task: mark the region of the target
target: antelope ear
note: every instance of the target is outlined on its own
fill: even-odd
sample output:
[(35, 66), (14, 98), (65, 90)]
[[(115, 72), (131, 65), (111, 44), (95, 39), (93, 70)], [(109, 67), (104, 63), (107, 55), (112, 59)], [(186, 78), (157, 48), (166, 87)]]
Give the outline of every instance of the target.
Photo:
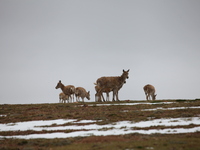
[(61, 82), (61, 80), (58, 81)]
[(88, 91), (88, 94), (90, 94), (90, 91)]
[(123, 72), (126, 72), (124, 70), (123, 68)]
[(127, 71), (128, 73), (130, 69), (128, 69)]

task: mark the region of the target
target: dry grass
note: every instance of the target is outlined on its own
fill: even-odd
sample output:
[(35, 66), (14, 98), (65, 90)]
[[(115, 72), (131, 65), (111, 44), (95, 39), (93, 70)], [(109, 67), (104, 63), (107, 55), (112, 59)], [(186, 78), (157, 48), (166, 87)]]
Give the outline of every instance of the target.
[[(84, 120), (82, 119), (95, 120), (103, 120), (98, 124), (106, 124), (118, 121), (136, 121), (134, 122), (150, 120), (149, 118), (155, 119), (164, 118), (194, 117), (199, 117), (200, 113), (199, 109), (191, 109), (169, 110), (162, 110), (162, 109), (151, 111), (140, 111), (143, 109), (151, 109), (159, 107), (169, 108), (174, 107), (181, 107), (200, 106), (200, 100), (174, 100), (175, 103), (169, 104), (161, 104), (160, 101), (156, 101), (157, 104), (153, 105), (142, 104), (138, 105), (120, 105), (100, 106), (96, 106), (96, 103), (90, 103), (82, 104), (84, 103), (74, 104), (37, 104), (15, 105), (0, 105), (0, 115), (7, 115), (0, 117), (0, 123), (11, 123), (23, 121), (43, 120), (64, 119), (77, 119)], [(195, 149), (195, 150), (199, 148), (200, 137), (200, 133), (198, 131), (197, 133), (179, 134), (172, 134), (168, 135), (160, 134), (145, 135), (139, 134), (134, 134), (115, 136), (99, 136), (81, 137), (61, 139), (32, 139), (28, 140), (18, 139), (0, 139), (0, 149), (67, 149), (71, 150), (80, 149), (84, 150), (89, 149), (110, 149), (108, 150), (117, 149), (125, 149), (129, 150), (134, 149), (134, 150), (141, 149), (175, 149), (173, 150), (180, 149)], [(55, 131), (30, 131), (26, 131), (0, 132), (0, 135), (20, 135), (40, 133), (50, 133)], [(166, 127), (152, 127), (158, 130), (158, 128), (162, 129)], [(71, 132), (70, 130), (66, 130), (63, 132)], [(187, 127), (193, 127), (196, 125), (191, 125)], [(128, 103), (132, 103), (135, 101), (131, 101)], [(145, 128), (148, 130), (149, 128)]]

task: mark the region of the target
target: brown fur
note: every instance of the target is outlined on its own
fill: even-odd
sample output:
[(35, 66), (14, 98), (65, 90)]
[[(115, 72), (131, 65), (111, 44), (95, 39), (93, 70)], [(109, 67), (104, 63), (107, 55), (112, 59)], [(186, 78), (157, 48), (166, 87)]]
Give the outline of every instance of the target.
[(85, 96), (89, 101), (90, 99), (90, 91), (87, 92), (83, 87), (77, 87), (76, 90), (75, 94), (76, 96), (76, 101), (78, 102), (81, 96), (83, 103), (84, 101)]
[[(101, 93), (98, 92), (102, 89), (100, 87), (96, 85), (95, 88), (96, 91), (95, 98), (96, 101), (101, 102), (101, 98), (103, 98), (104, 103), (105, 101), (103, 94), (104, 93), (106, 93), (106, 101), (109, 101), (109, 92), (113, 91), (112, 90), (111, 88), (106, 88), (101, 91)], [(99, 94), (101, 95), (98, 95)]]
[(129, 70), (125, 71), (123, 69), (123, 74), (121, 76), (111, 77), (102, 77), (98, 79), (97, 79), (96, 83), (100, 88), (100, 92), (99, 90), (98, 95), (101, 95), (102, 91), (104, 91), (104, 89), (108, 88), (112, 89), (113, 93), (113, 101), (115, 101), (115, 97), (116, 95), (116, 100), (118, 100), (119, 102), (118, 93), (119, 89), (122, 88), (123, 85), (129, 77), (128, 74)]
[(66, 99), (67, 100), (69, 104), (69, 96), (64, 94), (62, 91), (59, 95), (59, 102), (60, 102), (64, 103), (62, 102), (66, 103)]
[[(72, 100), (74, 101), (75, 87), (73, 85), (63, 86), (65, 85), (61, 83), (61, 80), (60, 80), (55, 88), (57, 88), (55, 89), (61, 88), (62, 92), (66, 95), (68, 95), (71, 99)], [(71, 96), (72, 94), (72, 98)]]
[(156, 100), (156, 97), (157, 93), (155, 96), (155, 87), (149, 84), (148, 84), (143, 87), (146, 97), (147, 102), (149, 99), (150, 101), (150, 95), (152, 98), (152, 100)]
[[(100, 87), (95, 84), (97, 83), (93, 83), (96, 85), (95, 88), (96, 92), (95, 97), (95, 101), (98, 102), (102, 102), (101, 98), (103, 98), (104, 103), (105, 101), (103, 94), (104, 93), (106, 93), (107, 98), (106, 96), (106, 101), (109, 101), (109, 93), (114, 90), (110, 88), (106, 88), (104, 89), (100, 92), (98, 92), (102, 89)], [(118, 92), (122, 87), (123, 85), (121, 85), (118, 90), (116, 94), (118, 94)], [(125, 80), (124, 84), (127, 82)]]

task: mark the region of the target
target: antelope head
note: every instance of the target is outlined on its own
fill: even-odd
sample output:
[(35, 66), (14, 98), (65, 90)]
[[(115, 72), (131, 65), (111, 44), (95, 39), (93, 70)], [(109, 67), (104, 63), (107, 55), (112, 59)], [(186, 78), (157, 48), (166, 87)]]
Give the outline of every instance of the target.
[(157, 94), (154, 94), (152, 98), (153, 100), (157, 100), (156, 99)]
[(126, 79), (127, 79), (129, 78), (128, 74), (129, 76), (129, 70), (130, 70), (129, 68), (126, 72), (123, 68), (123, 72), (122, 76)]
[(62, 84), (60, 79), (59, 82), (58, 82), (56, 87), (55, 88), (57, 89), (62, 87)]

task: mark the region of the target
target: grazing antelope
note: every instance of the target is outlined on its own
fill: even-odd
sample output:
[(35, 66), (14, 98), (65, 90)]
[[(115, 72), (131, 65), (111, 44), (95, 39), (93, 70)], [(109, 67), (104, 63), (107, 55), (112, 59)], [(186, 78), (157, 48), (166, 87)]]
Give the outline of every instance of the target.
[(90, 91), (87, 92), (83, 87), (77, 87), (75, 90), (76, 101), (78, 102), (80, 99), (81, 96), (83, 103), (84, 101), (85, 96), (89, 101), (90, 99)]
[(97, 94), (97, 95), (101, 95), (102, 91), (103, 91), (107, 88), (108, 88), (112, 89), (113, 93), (113, 101), (115, 101), (115, 96), (116, 98), (116, 100), (119, 101), (118, 95), (118, 91), (122, 88), (123, 85), (129, 77), (128, 74), (129, 74), (129, 70), (125, 71), (123, 69), (123, 72), (121, 76), (111, 77), (102, 77), (98, 79), (97, 79), (96, 83), (98, 87), (99, 85), (100, 89)]
[[(72, 85), (64, 86), (61, 82), (61, 80), (59, 80), (59, 83), (58, 81), (56, 88), (55, 86), (56, 89), (61, 88), (62, 92), (66, 95), (71, 99), (71, 102), (74, 101), (75, 87)], [(72, 94), (72, 98), (71, 96)]]
[(147, 102), (149, 99), (150, 101), (150, 95), (152, 98), (152, 100), (156, 100), (157, 93), (155, 96), (155, 90), (154, 86), (153, 86), (149, 84), (148, 84), (143, 87), (146, 97)]
[(66, 99), (67, 100), (69, 104), (69, 96), (64, 94), (62, 91), (59, 95), (59, 102), (62, 103), (66, 103)]

